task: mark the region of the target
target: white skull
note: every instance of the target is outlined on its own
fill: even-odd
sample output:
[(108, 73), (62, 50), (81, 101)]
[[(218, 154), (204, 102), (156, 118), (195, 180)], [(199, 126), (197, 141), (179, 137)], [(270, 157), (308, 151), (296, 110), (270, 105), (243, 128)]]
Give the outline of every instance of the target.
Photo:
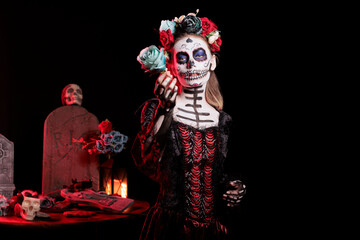
[(40, 209), (40, 200), (39, 198), (25, 197), (22, 203), (22, 209), (24, 210), (20, 211), (20, 213), (21, 217), (26, 220), (33, 220)]
[(63, 105), (77, 105), (81, 106), (82, 105), (83, 95), (82, 89), (76, 84), (70, 84), (66, 86), (65, 86), (63, 90), (62, 91), (62, 95), (61, 97)]
[(216, 60), (215, 56), (211, 54), (208, 44), (205, 39), (195, 35), (186, 35), (175, 42), (174, 47), (175, 58), (178, 74), (178, 79), (181, 85), (185, 87), (194, 87), (203, 85), (209, 80), (210, 76), (210, 70), (214, 70), (216, 66)]

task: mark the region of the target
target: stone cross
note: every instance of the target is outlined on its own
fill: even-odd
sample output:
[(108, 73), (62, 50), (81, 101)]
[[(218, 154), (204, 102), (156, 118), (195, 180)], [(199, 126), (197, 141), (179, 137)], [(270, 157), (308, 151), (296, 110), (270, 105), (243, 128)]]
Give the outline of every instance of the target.
[(89, 112), (83, 107), (76, 105), (69, 105), (60, 107), (51, 112), (46, 119), (44, 125), (43, 152), (43, 165), (42, 188), (42, 193), (47, 194), (61, 189), (65, 186), (71, 185), (73, 179), (77, 179), (77, 181), (92, 180), (92, 190), (99, 191), (99, 160), (97, 155), (90, 155), (87, 151), (82, 149), (82, 145), (73, 141), (73, 139), (79, 139), (97, 131), (99, 122), (96, 116)]
[(0, 134), (0, 195), (2, 195), (9, 199), (13, 196), (13, 193), (15, 189), (14, 180), (14, 143), (10, 141), (4, 136)]

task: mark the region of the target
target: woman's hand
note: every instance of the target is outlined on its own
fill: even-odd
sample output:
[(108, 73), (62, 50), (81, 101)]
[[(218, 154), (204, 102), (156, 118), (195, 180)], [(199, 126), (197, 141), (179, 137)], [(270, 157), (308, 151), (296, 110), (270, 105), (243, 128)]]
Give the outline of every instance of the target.
[(246, 186), (240, 180), (236, 180), (234, 181), (230, 181), (229, 184), (232, 189), (231, 190), (227, 190), (225, 194), (223, 194), (223, 200), (226, 201), (228, 207), (234, 207), (239, 205), (242, 198), (245, 194), (246, 192)]
[(167, 112), (173, 107), (174, 107), (178, 89), (178, 86), (176, 85), (177, 79), (173, 77), (170, 71), (166, 70), (165, 72), (161, 74), (158, 78), (155, 86), (154, 93), (156, 96), (161, 102), (161, 107)]

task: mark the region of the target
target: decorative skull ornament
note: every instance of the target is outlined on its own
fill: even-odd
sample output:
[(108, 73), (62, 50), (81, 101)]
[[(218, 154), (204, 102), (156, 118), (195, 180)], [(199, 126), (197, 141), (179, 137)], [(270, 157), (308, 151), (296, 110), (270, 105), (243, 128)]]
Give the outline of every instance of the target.
[(215, 56), (211, 54), (208, 44), (205, 40), (198, 36), (194, 35), (189, 35), (182, 38), (175, 43), (174, 47), (177, 69), (179, 77), (180, 84), (185, 87), (195, 87), (203, 85), (209, 80), (210, 76), (210, 70), (214, 70), (216, 66), (216, 60)]
[(62, 104), (65, 105), (77, 105), (81, 106), (82, 105), (83, 95), (82, 89), (76, 84), (68, 84), (67, 87), (66, 85), (62, 91), (61, 100), (62, 98)]
[(37, 196), (37, 193), (29, 190), (26, 190), (22, 192), (23, 197), (23, 201), (21, 207), (22, 207), (22, 211), (20, 211), (20, 215), (23, 219), (31, 221), (34, 219), (38, 211), (40, 211), (40, 199), (38, 198), (33, 197), (29, 197), (26, 195)]

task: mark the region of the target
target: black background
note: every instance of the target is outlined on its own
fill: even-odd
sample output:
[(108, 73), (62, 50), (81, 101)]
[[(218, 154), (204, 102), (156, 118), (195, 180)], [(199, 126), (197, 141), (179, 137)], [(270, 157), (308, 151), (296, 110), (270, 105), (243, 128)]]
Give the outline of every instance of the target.
[(302, 158), (302, 151), (293, 151), (298, 144), (296, 135), (306, 129), (299, 122), (309, 122), (308, 117), (303, 115), (303, 103), (313, 95), (312, 90), (303, 92), (309, 82), (304, 77), (313, 67), (312, 62), (301, 61), (308, 52), (309, 41), (313, 41), (312, 33), (304, 34), (304, 24), (311, 13), (298, 13), (298, 6), (289, 6), (229, 4), (189, 4), (182, 2), (173, 6), (157, 3), (120, 3), (68, 1), (13, 1), (1, 7), (0, 18), (0, 133), (15, 143), (15, 183), (17, 190), (31, 189), (41, 193), (43, 125), (48, 114), (61, 105), (60, 93), (63, 87), (69, 83), (78, 83), (84, 92), (83, 107), (98, 117), (99, 121), (110, 119), (115, 129), (128, 136), (130, 143), (119, 159), (129, 168), (129, 197), (155, 202), (158, 186), (143, 175), (133, 165), (129, 150), (139, 128), (139, 114), (135, 113), (146, 99), (153, 97), (153, 88), (156, 77), (143, 72), (136, 58), (142, 49), (151, 45), (160, 45), (158, 30), (161, 20), (171, 19), (200, 9), (198, 16), (207, 17), (217, 23), (223, 42), (220, 53), (220, 62), (216, 70), (224, 98), (224, 111), (233, 116), (233, 126), (229, 157), (234, 164), (234, 168), (248, 187), (248, 192), (243, 201), (236, 223), (245, 226), (240, 230), (256, 236), (255, 228), (269, 224), (277, 210), (270, 215), (264, 213), (275, 208), (268, 203), (273, 201), (277, 186), (283, 183), (278, 174), (291, 175), (295, 168), (286, 161), (296, 162)]

